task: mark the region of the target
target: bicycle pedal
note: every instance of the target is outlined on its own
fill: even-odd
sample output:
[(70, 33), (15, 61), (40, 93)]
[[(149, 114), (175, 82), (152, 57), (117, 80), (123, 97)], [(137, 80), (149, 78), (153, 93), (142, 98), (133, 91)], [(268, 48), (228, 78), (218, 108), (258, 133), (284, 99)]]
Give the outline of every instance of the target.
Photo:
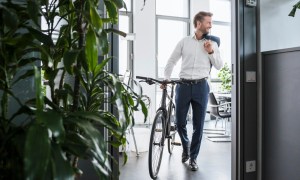
[(170, 144), (177, 146), (181, 146), (181, 143), (179, 142), (173, 142)]

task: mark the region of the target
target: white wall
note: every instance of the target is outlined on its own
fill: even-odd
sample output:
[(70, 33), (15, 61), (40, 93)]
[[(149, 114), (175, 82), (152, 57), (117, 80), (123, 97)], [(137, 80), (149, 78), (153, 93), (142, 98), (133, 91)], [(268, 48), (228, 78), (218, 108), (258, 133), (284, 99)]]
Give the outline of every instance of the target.
[[(143, 9), (143, 5), (144, 0), (133, 0), (134, 4), (133, 23), (134, 25), (133, 30), (136, 35), (134, 43), (134, 76), (145, 76), (155, 78), (156, 76), (156, 66), (155, 61), (156, 63), (155, 50), (155, 30), (156, 32), (155, 23), (155, 0), (147, 0)], [(143, 89), (143, 93), (149, 96), (151, 100), (152, 105), (149, 111), (149, 116), (148, 120), (153, 120), (155, 112), (155, 85), (150, 86), (142, 82)], [(142, 113), (138, 112), (135, 115), (136, 123), (143, 123), (143, 118)]]
[(261, 29), (260, 27), (261, 35), (261, 51), (265, 51), (281, 49), (295, 47), (300, 47), (300, 8), (296, 13), (295, 17), (288, 16), (293, 6), (299, 0), (260, 0), (260, 12), (261, 16), (260, 23)]

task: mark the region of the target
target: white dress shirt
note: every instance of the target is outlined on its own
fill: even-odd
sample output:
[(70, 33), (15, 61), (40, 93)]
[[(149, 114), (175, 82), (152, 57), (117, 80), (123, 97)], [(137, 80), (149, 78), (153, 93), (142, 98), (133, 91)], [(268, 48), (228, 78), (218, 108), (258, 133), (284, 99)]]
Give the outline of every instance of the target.
[(213, 49), (214, 53), (210, 54), (204, 49), (204, 45), (205, 39), (197, 40), (194, 34), (193, 36), (188, 36), (184, 38), (177, 44), (168, 61), (165, 67), (164, 72), (164, 78), (169, 80), (174, 67), (180, 58), (182, 57), (182, 61), (181, 68), (179, 75), (180, 78), (187, 79), (200, 79), (204, 78), (209, 77), (211, 69), (211, 65), (215, 67), (218, 71), (223, 65), (223, 62), (220, 56), (220, 52), (217, 43), (213, 41), (212, 42)]

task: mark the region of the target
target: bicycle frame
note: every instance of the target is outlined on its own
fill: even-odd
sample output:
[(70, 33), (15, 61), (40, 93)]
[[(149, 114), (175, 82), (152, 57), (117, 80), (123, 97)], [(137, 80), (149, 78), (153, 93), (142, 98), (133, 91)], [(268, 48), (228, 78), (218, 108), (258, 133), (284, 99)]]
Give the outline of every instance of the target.
[[(164, 124), (165, 130), (166, 128), (165, 134), (163, 134), (163, 136), (161, 144), (164, 146), (165, 138), (168, 138), (170, 134), (170, 129), (167, 127), (171, 127), (167, 125), (172, 122), (170, 122), (171, 118), (170, 113), (169, 113), (171, 109), (173, 104), (174, 104), (173, 100), (174, 92), (174, 84), (172, 84), (171, 87), (171, 92), (169, 96), (167, 88), (163, 89), (163, 91), (161, 99), (161, 105), (158, 109), (157, 111), (162, 110), (164, 112), (165, 122), (163, 122)], [(168, 107), (167, 105), (167, 99), (169, 99)]]

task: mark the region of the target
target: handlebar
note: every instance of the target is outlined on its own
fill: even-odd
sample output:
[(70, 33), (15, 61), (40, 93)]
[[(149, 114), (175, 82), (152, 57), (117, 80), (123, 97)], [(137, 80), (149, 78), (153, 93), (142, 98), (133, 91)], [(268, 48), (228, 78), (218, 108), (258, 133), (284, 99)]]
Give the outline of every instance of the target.
[(145, 82), (150, 85), (157, 83), (164, 84), (178, 84), (182, 83), (182, 80), (168, 80), (170, 81), (162, 80), (158, 80), (153, 78), (140, 76), (136, 76), (137, 79), (141, 79), (145, 81), (142, 82)]

